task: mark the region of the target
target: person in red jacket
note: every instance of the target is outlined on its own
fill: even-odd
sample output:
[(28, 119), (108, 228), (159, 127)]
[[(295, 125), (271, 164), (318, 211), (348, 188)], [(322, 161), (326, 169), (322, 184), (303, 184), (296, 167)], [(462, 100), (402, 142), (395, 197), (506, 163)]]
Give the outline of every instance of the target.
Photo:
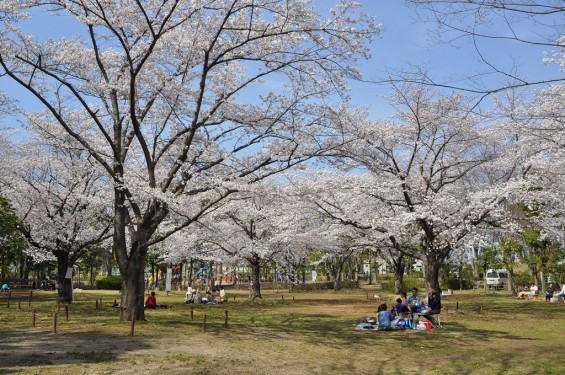
[(147, 298), (145, 304), (145, 308), (154, 308), (158, 307), (156, 300), (155, 292), (151, 292), (151, 293)]

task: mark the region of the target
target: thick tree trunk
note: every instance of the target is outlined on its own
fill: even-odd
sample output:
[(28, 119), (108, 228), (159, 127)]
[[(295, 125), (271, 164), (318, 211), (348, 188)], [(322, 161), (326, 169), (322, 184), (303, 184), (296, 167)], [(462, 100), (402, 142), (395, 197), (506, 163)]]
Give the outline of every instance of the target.
[(131, 244), (128, 252), (126, 237), (126, 232), (128, 217), (125, 202), (125, 196), (120, 189), (115, 189), (115, 197), (114, 234), (113, 251), (116, 256), (122, 278), (122, 292), (120, 316), (120, 320), (130, 320), (135, 317), (136, 320), (144, 320), (145, 274), (144, 272), (147, 253), (146, 239), (148, 235), (139, 224), (137, 227), (137, 232), (132, 234)]
[(432, 290), (440, 291), (439, 278), (440, 271), (442, 264), (442, 260), (438, 259), (435, 253), (429, 253), (424, 255), (423, 261), (425, 266), (424, 281), (425, 286), (428, 291)]
[(74, 266), (74, 262), (71, 261), (69, 252), (63, 251), (57, 251), (55, 255), (57, 259), (57, 272), (58, 294), (59, 300), (64, 303), (72, 303), (74, 299), (72, 284), (72, 278), (66, 278), (67, 270)]
[(144, 269), (147, 251), (140, 250), (135, 251), (135, 256), (130, 257), (128, 264), (125, 270), (120, 267), (120, 269), (122, 276), (122, 292), (120, 320), (131, 320), (134, 316), (136, 320), (144, 320), (145, 276)]
[(250, 293), (250, 298), (253, 299), (258, 298), (262, 298), (260, 288), (260, 259), (257, 254), (253, 254), (252, 258), (249, 261), (252, 269), (251, 280), (252, 283)]

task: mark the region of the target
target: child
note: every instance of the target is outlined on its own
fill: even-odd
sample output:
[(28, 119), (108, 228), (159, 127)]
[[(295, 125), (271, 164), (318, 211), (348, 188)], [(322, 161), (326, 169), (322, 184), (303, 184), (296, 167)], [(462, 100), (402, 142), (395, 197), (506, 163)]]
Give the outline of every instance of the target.
[(387, 305), (383, 303), (379, 306), (377, 311), (378, 313), (378, 317), (377, 317), (379, 329), (391, 328), (391, 324), (394, 319), (394, 318), (391, 312), (387, 309)]
[(396, 303), (393, 307), (399, 316), (402, 313), (403, 307), (401, 298), (397, 298), (396, 301)]

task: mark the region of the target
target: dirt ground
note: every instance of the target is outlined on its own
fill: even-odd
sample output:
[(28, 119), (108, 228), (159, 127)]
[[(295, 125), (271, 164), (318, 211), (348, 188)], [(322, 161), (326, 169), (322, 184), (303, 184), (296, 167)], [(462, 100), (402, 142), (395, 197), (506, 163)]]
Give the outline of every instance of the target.
[[(321, 344), (317, 345), (309, 340), (299, 339), (296, 335), (265, 330), (251, 330), (247, 333), (242, 332), (194, 334), (190, 335), (174, 335), (167, 337), (148, 337), (144, 335), (130, 337), (126, 335), (70, 334), (55, 334), (46, 332), (2, 331), (0, 335), (2, 346), (0, 357), (0, 374), (137, 374), (141, 372), (148, 374), (170, 373), (191, 374), (215, 374), (231, 371), (236, 374), (330, 374), (347, 373), (366, 374), (377, 373), (369, 363), (374, 361), (374, 352), (366, 348), (354, 357), (345, 356), (338, 342), (333, 345)], [(359, 333), (367, 338), (376, 339), (375, 334)], [(257, 339), (263, 343), (261, 349), (257, 345)]]

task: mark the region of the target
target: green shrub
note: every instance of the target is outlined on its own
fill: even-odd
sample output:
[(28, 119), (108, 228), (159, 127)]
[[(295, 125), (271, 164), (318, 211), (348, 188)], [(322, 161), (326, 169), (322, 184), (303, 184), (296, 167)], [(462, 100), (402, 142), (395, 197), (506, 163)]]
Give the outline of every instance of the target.
[[(403, 279), (403, 287), (406, 292), (407, 290), (408, 295), (413, 287), (423, 290), (424, 288), (424, 283), (422, 278), (416, 277), (411, 277), (405, 276)], [(395, 286), (395, 281), (394, 276), (389, 276), (388, 281), (382, 282), (383, 289), (391, 293), (396, 293)]]
[(524, 285), (528, 286), (532, 283), (533, 279), (530, 273), (528, 272), (518, 272), (513, 275), (513, 279), (514, 285), (518, 286), (519, 285)]
[(403, 282), (403, 286), (405, 291), (407, 291), (407, 294), (410, 294), (410, 291), (415, 287), (419, 289), (420, 290), (424, 290), (424, 283), (423, 278), (410, 276), (411, 277), (404, 277)]
[(112, 290), (121, 290), (122, 286), (122, 279), (121, 275), (113, 275), (111, 276), (97, 276), (95, 280), (96, 280), (96, 283), (97, 289)]
[(468, 280), (464, 279), (460, 281), (459, 279), (455, 278), (449, 278), (446, 283), (447, 285), (442, 286), (444, 290), (447, 289), (458, 290), (461, 288), (464, 290), (469, 289), (473, 289), (474, 284), (472, 280)]

